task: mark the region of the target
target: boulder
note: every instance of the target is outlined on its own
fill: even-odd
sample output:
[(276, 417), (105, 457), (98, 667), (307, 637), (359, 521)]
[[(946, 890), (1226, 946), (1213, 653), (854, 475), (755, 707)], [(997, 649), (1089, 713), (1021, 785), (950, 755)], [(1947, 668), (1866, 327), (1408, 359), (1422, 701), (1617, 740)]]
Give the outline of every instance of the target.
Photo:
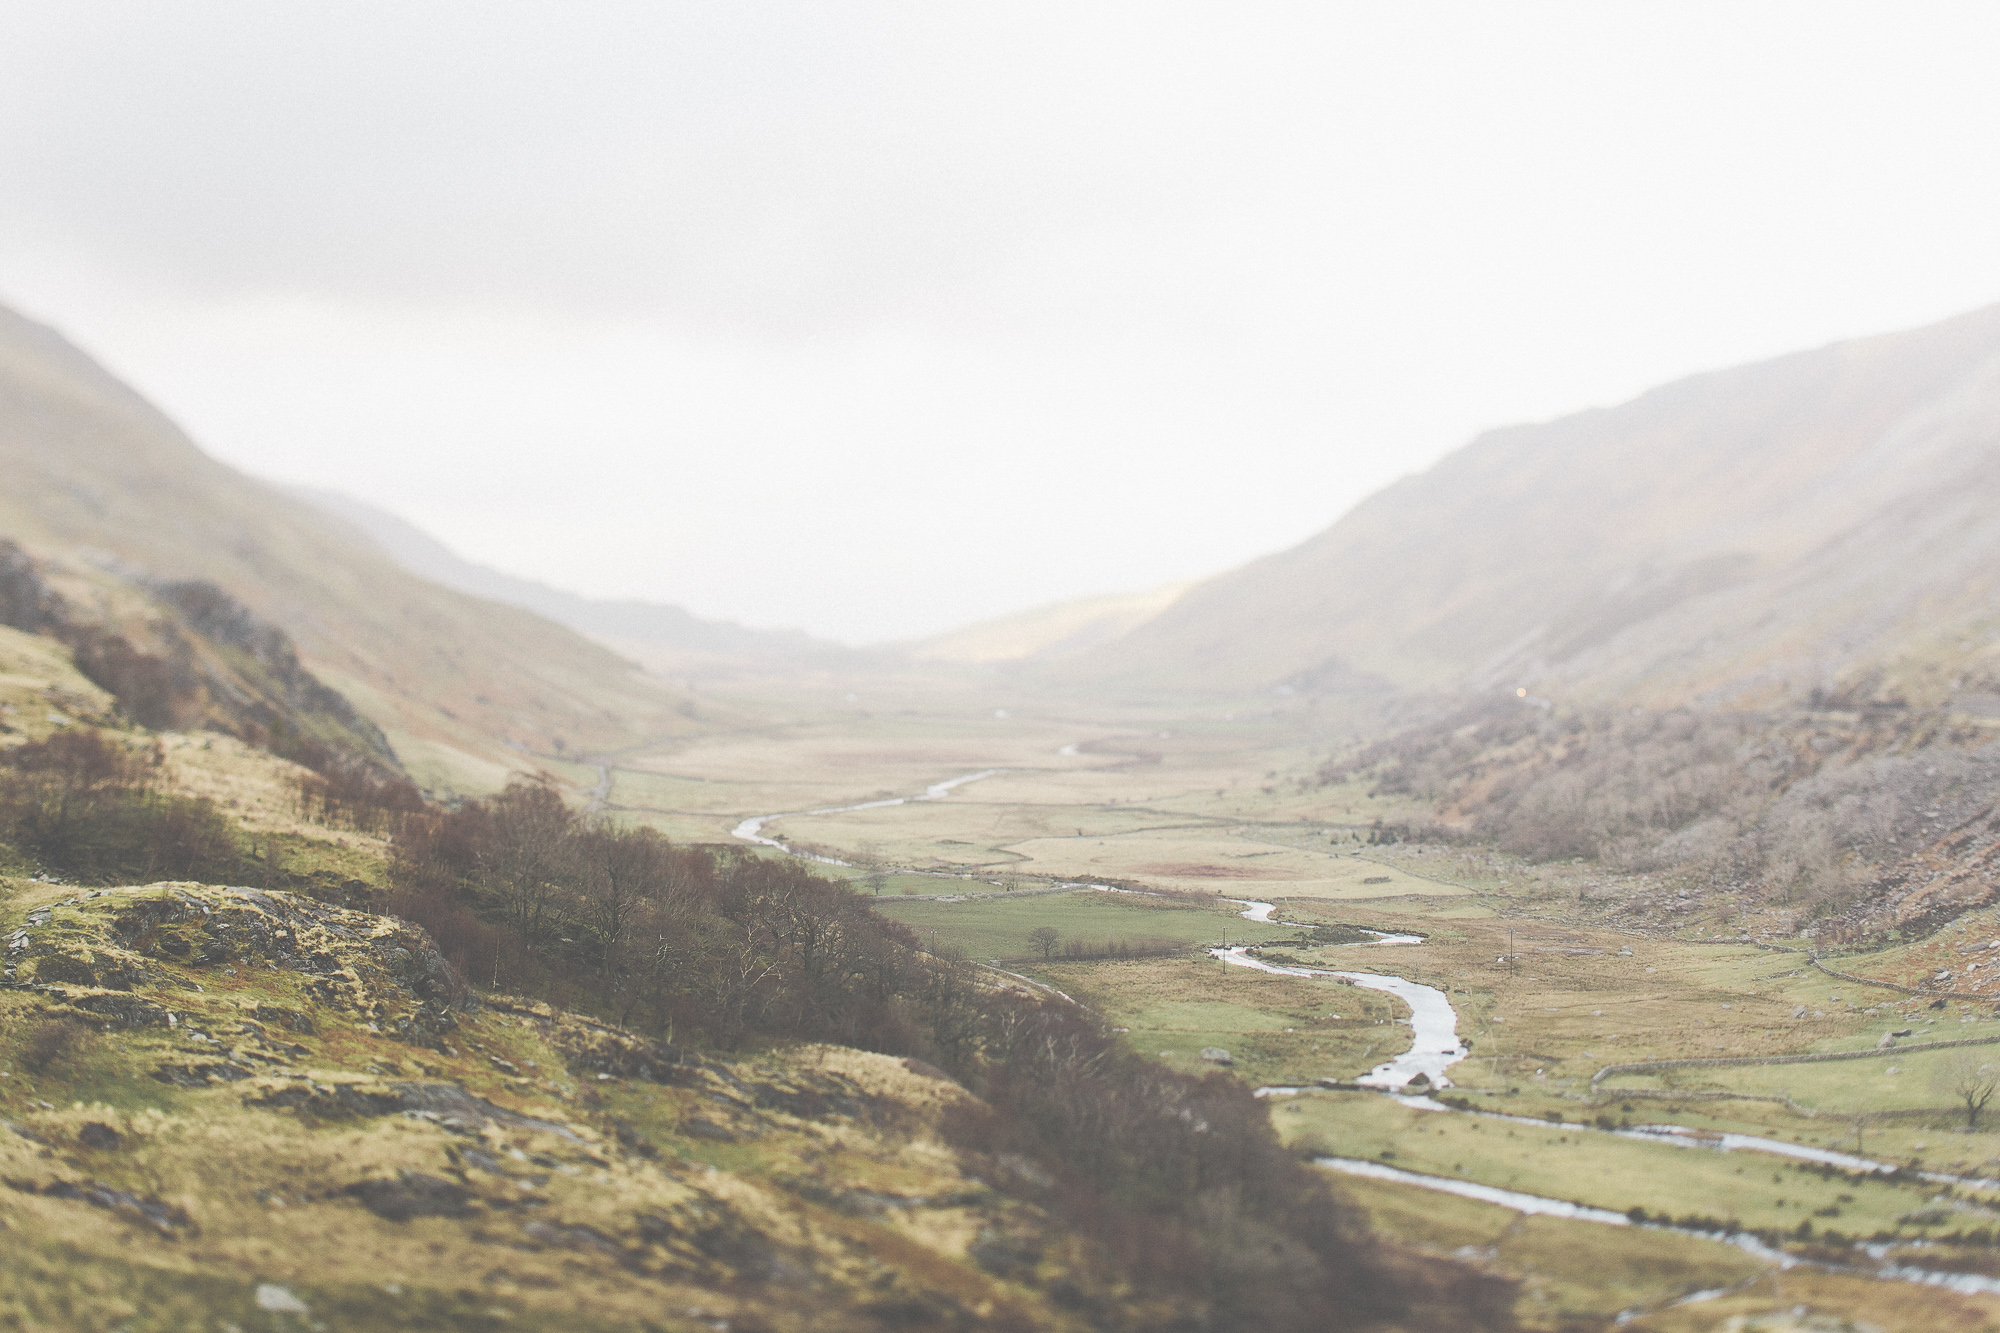
[(124, 1137), (116, 1129), (102, 1122), (91, 1121), (82, 1125), (77, 1133), (77, 1140), (84, 1148), (100, 1151), (116, 1151), (123, 1145)]
[(1200, 1058), (1205, 1061), (1220, 1065), (1233, 1065), (1233, 1058), (1227, 1050), (1217, 1047), (1204, 1047), (1200, 1053)]
[(416, 1217), (465, 1217), (471, 1215), (473, 1195), (469, 1190), (452, 1182), (414, 1171), (402, 1170), (395, 1179), (366, 1180), (349, 1186), (346, 1192), (355, 1197), (372, 1212), (391, 1221), (404, 1222)]

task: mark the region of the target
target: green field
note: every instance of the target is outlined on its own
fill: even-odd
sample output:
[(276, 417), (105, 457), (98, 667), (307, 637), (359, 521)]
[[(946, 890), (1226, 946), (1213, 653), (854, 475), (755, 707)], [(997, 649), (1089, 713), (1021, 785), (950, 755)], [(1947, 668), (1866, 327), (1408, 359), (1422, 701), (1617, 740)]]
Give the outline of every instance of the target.
[(1275, 1116), (1282, 1134), (1328, 1155), (1376, 1160), (1419, 1173), (1464, 1179), (1621, 1212), (1640, 1206), (1653, 1216), (1714, 1218), (1764, 1232), (1795, 1231), (1802, 1223), (1856, 1237), (1900, 1232), (1912, 1236), (1992, 1225), (1991, 1214), (1961, 1214), (1944, 1208), (1933, 1225), (1905, 1219), (1925, 1217), (1939, 1187), (1920, 1179), (1857, 1178), (1749, 1150), (1727, 1152), (1639, 1141), (1569, 1123), (1538, 1125), (1481, 1116), (1414, 1110), (1376, 1094), (1316, 1092), (1300, 1095)]
[[(1740, 1283), (1756, 1276), (1764, 1265), (1747, 1254), (1706, 1240), (1648, 1229), (1615, 1227), (1545, 1216), (1524, 1217), (1510, 1209), (1404, 1184), (1333, 1175), (1334, 1187), (1365, 1212), (1373, 1229), (1441, 1253), (1477, 1254), (1484, 1264), (1522, 1284), (1521, 1310), (1529, 1327), (1601, 1328), (1627, 1310), (1668, 1304), (1695, 1291)], [(1279, 1121), (1292, 1119), (1280, 1106)]]
[(1122, 1029), (1133, 1050), (1177, 1069), (1196, 1070), (1213, 1067), (1202, 1059), (1201, 1051), (1214, 1046), (1230, 1052), (1233, 1072), (1252, 1087), (1308, 1083), (1323, 1077), (1352, 1078), (1386, 1057), (1409, 1049), (1410, 1031), (1394, 1021), (1407, 1013), (1395, 998), (1330, 979), (1273, 976), (1195, 956), (1118, 962), (1057, 964), (1033, 970)]
[(1757, 1132), (1791, 1141), (1861, 1152), (1876, 1160), (1920, 1161), (1956, 1171), (1989, 1175), (2000, 1168), (2000, 1119), (1989, 1106), (1979, 1119), (1977, 1132), (1967, 1132), (1964, 1105), (1955, 1099), (1947, 1075), (1952, 1064), (1965, 1053), (1978, 1062), (2000, 1064), (2000, 1045), (1900, 1054), (1855, 1061), (1666, 1071), (1607, 1079), (1598, 1090), (1610, 1099), (1627, 1090), (1658, 1090), (1684, 1094), (1721, 1091), (1773, 1101), (1725, 1103), (1632, 1098), (1632, 1103), (1647, 1118), (1688, 1122), (1694, 1110), (1763, 1121)]
[(885, 893), (877, 911), (910, 926), (927, 940), (934, 931), (939, 942), (962, 948), (974, 959), (1025, 959), (1038, 952), (1028, 939), (1029, 932), (1044, 925), (1059, 930), (1062, 939), (1098, 944), (1108, 939), (1168, 938), (1192, 946), (1223, 942), (1263, 942), (1294, 937), (1294, 929), (1245, 921), (1235, 905), (1172, 907), (1150, 906), (1135, 896), (1086, 889), (1075, 893), (985, 897), (958, 901), (890, 901)]

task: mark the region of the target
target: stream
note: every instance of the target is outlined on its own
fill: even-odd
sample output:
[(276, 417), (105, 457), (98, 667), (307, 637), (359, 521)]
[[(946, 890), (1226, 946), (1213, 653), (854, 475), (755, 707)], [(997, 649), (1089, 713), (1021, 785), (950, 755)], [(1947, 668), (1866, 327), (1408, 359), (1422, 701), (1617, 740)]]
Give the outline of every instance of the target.
[[(1528, 1216), (1550, 1216), (1613, 1226), (1636, 1226), (1730, 1244), (1761, 1260), (1784, 1269), (1801, 1267), (1878, 1279), (1940, 1287), (1965, 1294), (2000, 1295), (2000, 1279), (1977, 1274), (1924, 1269), (1915, 1265), (1882, 1263), (1890, 1251), (1887, 1245), (1863, 1243), (1851, 1247), (1857, 1253), (1875, 1261), (1876, 1267), (1827, 1263), (1799, 1258), (1769, 1244), (1751, 1232), (1708, 1231), (1657, 1222), (1634, 1222), (1626, 1215), (1587, 1205), (1439, 1176), (1423, 1174), (1360, 1159), (1321, 1156), (1314, 1164), (1339, 1173), (1405, 1184), (1499, 1205)], [(1674, 1305), (1689, 1304), (1727, 1294), (1726, 1289), (1697, 1292), (1668, 1303)], [(1643, 1311), (1635, 1310), (1619, 1316), (1619, 1323)]]
[[(2000, 1295), (2000, 1279), (1885, 1262), (1887, 1246), (1860, 1244), (1853, 1251), (1874, 1261), (1874, 1266), (1830, 1264), (1799, 1259), (1747, 1232), (1708, 1232), (1656, 1222), (1635, 1223), (1626, 1215), (1584, 1204), (1446, 1177), (1422, 1174), (1372, 1161), (1328, 1156), (1314, 1159), (1318, 1166), (1339, 1173), (1411, 1185), (1498, 1205), (1526, 1215), (1550, 1216), (1613, 1226), (1640, 1226), (1727, 1243), (1780, 1268), (1802, 1266), (1877, 1279), (1941, 1287), (1965, 1294)], [(1330, 976), (1397, 995), (1412, 1009), (1413, 1044), (1409, 1053), (1379, 1065), (1355, 1082), (1397, 1095), (1396, 1100), (1417, 1110), (1459, 1111), (1423, 1095), (1409, 1095), (1409, 1085), (1422, 1073), (1431, 1089), (1451, 1086), (1443, 1070), (1468, 1055), (1456, 1034), (1456, 1014), (1444, 992), (1398, 977), (1271, 964), (1249, 956), (1247, 945), (1210, 950), (1222, 962), (1275, 975), (1303, 977)], [(1851, 1171), (1874, 1172), (1895, 1170), (1893, 1165), (1853, 1155), (1751, 1135), (1701, 1132), (1661, 1123), (1606, 1131), (1582, 1125), (1565, 1126), (1573, 1131), (1598, 1132), (1676, 1146), (1726, 1151), (1749, 1150), (1820, 1163)], [(1546, 1126), (1546, 1121), (1468, 1108), (1460, 1113)], [(1246, 902), (1245, 918), (1270, 922), (1271, 904)], [(1693, 1293), (1670, 1303), (1688, 1304), (1727, 1294), (1720, 1290)], [(1259, 1097), (1294, 1095), (1305, 1088), (1275, 1087), (1257, 1089)], [(1927, 1179), (1960, 1184), (1988, 1184), (1922, 1173)], [(1384, 935), (1376, 944), (1420, 940)], [(1622, 1314), (1620, 1322), (1643, 1311)]]
[[(1225, 898), (1221, 900), (1234, 903), (1245, 908), (1239, 915), (1245, 919), (1255, 922), (1302, 929), (1314, 929), (1313, 923), (1274, 921), (1271, 914), (1276, 910), (1276, 904), (1269, 902)], [(1372, 940), (1357, 943), (1380, 944), (1419, 944), (1423, 942), (1424, 936), (1410, 934), (1380, 931), (1362, 927), (1351, 927), (1376, 938)]]
[(1315, 1164), (1340, 1173), (1413, 1185), (1499, 1205), (1527, 1215), (1545, 1215), (1622, 1226), (1632, 1224), (1626, 1215), (1568, 1201), (1554, 1199), (1446, 1177), (1431, 1176), (1361, 1159), (1321, 1157), (1314, 1159)]
[[(1437, 1088), (1452, 1086), (1444, 1071), (1470, 1054), (1456, 1034), (1457, 1014), (1443, 991), (1398, 976), (1278, 965), (1249, 956), (1249, 946), (1230, 946), (1209, 951), (1221, 962), (1276, 975), (1299, 977), (1332, 977), (1346, 980), (1359, 987), (1391, 993), (1410, 1007), (1413, 1038), (1411, 1050), (1379, 1065), (1355, 1081), (1361, 1086), (1401, 1092), (1421, 1076), (1424, 1087)], [(1371, 943), (1415, 942), (1415, 937), (1387, 936)]]
[(745, 841), (774, 848), (804, 859), (823, 864), (850, 866), (849, 862), (794, 850), (779, 839), (762, 836), (764, 826), (777, 819), (806, 815), (825, 815), (891, 807), (917, 802), (943, 799), (957, 787), (992, 776), (1004, 770), (989, 769), (963, 775), (929, 786), (922, 795), (881, 799), (844, 806), (776, 813), (746, 818), (732, 830), (732, 836)]
[[(1854, 1250), (1877, 1262), (1875, 1267), (1836, 1265), (1798, 1259), (1746, 1232), (1706, 1232), (1654, 1222), (1633, 1223), (1626, 1215), (1587, 1205), (1445, 1177), (1427, 1175), (1357, 1158), (1321, 1157), (1315, 1164), (1334, 1172), (1416, 1186), (1507, 1207), (1525, 1215), (1543, 1215), (1614, 1226), (1640, 1226), (1727, 1243), (1782, 1269), (1798, 1266), (1945, 1288), (1967, 1294), (2000, 1295), (2000, 1279), (1886, 1263), (1887, 1247), (1859, 1244)], [(1458, 1109), (1410, 1092), (1416, 1080), (1418, 1093), (1452, 1086), (1444, 1071), (1470, 1054), (1457, 1035), (1457, 1014), (1444, 991), (1394, 975), (1277, 965), (1250, 956), (1248, 944), (1211, 949), (1209, 954), (1225, 964), (1279, 976), (1339, 978), (1360, 987), (1393, 994), (1410, 1008), (1411, 1050), (1376, 1066), (1355, 1083), (1390, 1093), (1411, 1107), (1448, 1112)], [(1892, 1171), (1894, 1166), (1853, 1155), (1749, 1135), (1704, 1133), (1664, 1124), (1594, 1131), (1693, 1148), (1758, 1151), (1858, 1171)], [(958, 787), (995, 775), (1001, 769), (986, 769), (930, 785), (923, 794), (746, 818), (733, 829), (734, 837), (823, 864), (846, 866), (851, 863), (795, 850), (761, 832), (770, 821), (793, 816), (837, 814), (942, 799)], [(1310, 924), (1273, 920), (1276, 903), (1225, 898), (1243, 908), (1242, 918), (1261, 924), (1310, 928)], [(1354, 946), (1422, 944), (1421, 936), (1357, 928), (1376, 938)], [(1688, 1304), (1726, 1294), (1720, 1290), (1694, 1293), (1669, 1303)], [(1304, 1088), (1258, 1088), (1258, 1096), (1295, 1094)], [(1922, 1173), (1928, 1179), (1980, 1185), (1993, 1184)], [(1469, 1109), (1464, 1113), (1510, 1120), (1526, 1118)], [(1004, 973), (1058, 995), (1062, 993), (1018, 974)], [(1078, 883), (1074, 887), (1117, 891), (1110, 886)], [(1641, 1311), (1620, 1315), (1619, 1323)]]

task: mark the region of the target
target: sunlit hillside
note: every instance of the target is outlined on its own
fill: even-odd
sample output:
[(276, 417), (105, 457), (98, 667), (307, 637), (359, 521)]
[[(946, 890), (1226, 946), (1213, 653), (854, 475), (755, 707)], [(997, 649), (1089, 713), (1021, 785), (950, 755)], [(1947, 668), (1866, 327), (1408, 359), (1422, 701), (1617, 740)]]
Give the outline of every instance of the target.
[(1036, 608), (968, 626), (912, 644), (910, 651), (917, 660), (980, 666), (1056, 662), (1072, 658), (1130, 633), (1164, 613), (1193, 585), (1182, 581), (1138, 593), (1087, 598)]

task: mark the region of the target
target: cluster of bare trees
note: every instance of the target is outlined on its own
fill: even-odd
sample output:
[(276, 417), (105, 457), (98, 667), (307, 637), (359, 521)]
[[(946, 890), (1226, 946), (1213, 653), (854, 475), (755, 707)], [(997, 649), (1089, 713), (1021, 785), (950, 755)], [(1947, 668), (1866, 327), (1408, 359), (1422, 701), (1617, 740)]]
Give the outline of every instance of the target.
[(820, 1039), (933, 1060), (983, 1098), (961, 1101), (950, 1134), (986, 1178), (1036, 1197), (1108, 1267), (1107, 1286), (1134, 1285), (1176, 1311), (1207, 1310), (1202, 1327), (1256, 1326), (1280, 1332), (1349, 1325), (1406, 1308), (1413, 1289), (1450, 1313), (1434, 1326), (1480, 1328), (1506, 1307), (1502, 1287), (1441, 1269), (1408, 1283), (1312, 1171), (1282, 1149), (1262, 1108), (1239, 1082), (1177, 1074), (1134, 1056), (1096, 1015), (1067, 1002), (1001, 993), (951, 950), (925, 951), (911, 931), (874, 913), (869, 898), (796, 862), (713, 848), (677, 846), (649, 830), (621, 828), (577, 814), (547, 787), (518, 783), (496, 797), (410, 819), (395, 839), (396, 910), (421, 924), (476, 983), (542, 993), (685, 1043), (727, 1046), (781, 1038)]
[(1159, 957), (1182, 952), (1187, 946), (1176, 940), (1160, 937), (1107, 937), (1101, 940), (1064, 939), (1057, 928), (1045, 925), (1030, 930), (1027, 935), (1028, 944), (1045, 962), (1060, 958), (1066, 961), (1123, 960)]
[(413, 783), (352, 752), (299, 740), (285, 756), (304, 766), (293, 783), (295, 807), (300, 818), (308, 822), (378, 834), (392, 834), (401, 829), (409, 818), (425, 813), (429, 804)]
[(881, 917), (847, 887), (812, 874), (799, 863), (716, 849), (678, 847), (651, 830), (583, 818), (547, 786), (518, 783), (494, 798), (410, 820), (394, 842), (395, 911), (424, 925), (473, 981), (589, 1005), (622, 1022), (682, 1040), (735, 1045), (756, 1036), (813, 1037), (890, 1049), (948, 1051), (964, 1043), (963, 1016), (974, 1008), (969, 969), (960, 956), (923, 951), (907, 928)]
[[(1145, 1294), (1171, 1296), (1179, 1327), (1287, 1330), (1397, 1326), (1473, 1329), (1508, 1326), (1506, 1285), (1438, 1263), (1419, 1275), (1395, 1272), (1394, 1259), (1369, 1240), (1364, 1223), (1307, 1166), (1280, 1147), (1269, 1116), (1245, 1084), (1224, 1074), (1181, 1074), (1135, 1055), (1099, 1019), (1077, 1006), (1015, 997), (997, 999), (986, 1007), (975, 1086), (984, 1103), (959, 1103), (946, 1134), (982, 1175), (1030, 1196), (1099, 1243)], [(1008, 1164), (1024, 1160), (1062, 1163), (1061, 1175), (1036, 1182)]]
[(209, 800), (165, 793), (156, 780), (164, 757), (158, 746), (139, 748), (90, 728), (72, 725), (45, 738), (0, 751), (0, 842), (29, 868), (54, 871), (71, 878), (99, 882), (178, 878), (244, 881), (247, 868), (230, 820)]
[(1420, 797), (1437, 812), (1417, 836), (1475, 839), (1536, 860), (1584, 857), (1626, 870), (1683, 868), (1796, 905), (1837, 906), (1857, 892), (1883, 862), (1986, 807), (2000, 781), (2000, 747), (1970, 748), (1917, 713), (1834, 719), (1807, 712), (1760, 713), (1694, 710), (1542, 710), (1490, 698), (1438, 716), (1385, 738), (1321, 773), (1329, 781), (1369, 773), (1380, 791)]

